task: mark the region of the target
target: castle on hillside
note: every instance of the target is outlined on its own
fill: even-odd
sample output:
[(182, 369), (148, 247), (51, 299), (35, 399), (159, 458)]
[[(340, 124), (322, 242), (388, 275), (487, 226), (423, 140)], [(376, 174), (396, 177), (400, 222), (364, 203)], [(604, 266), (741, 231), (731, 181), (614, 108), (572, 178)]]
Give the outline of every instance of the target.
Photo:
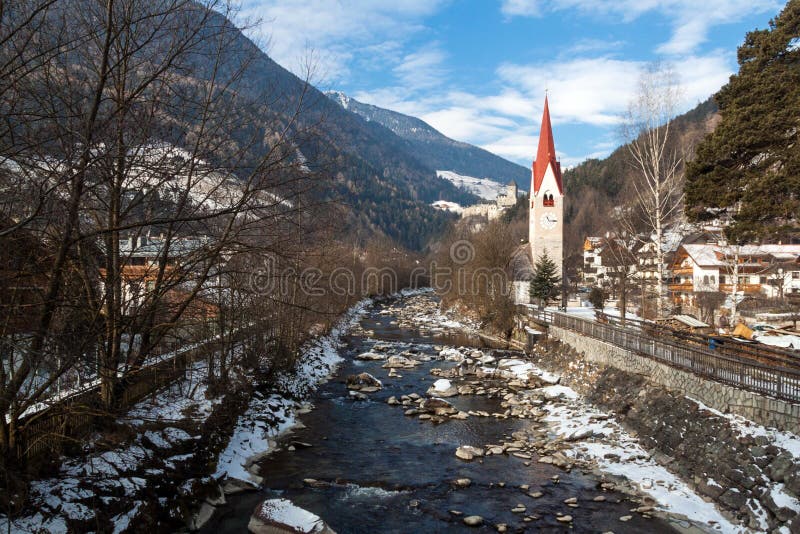
[(516, 204), (519, 191), (516, 182), (512, 179), (497, 196), (493, 203), (478, 204), (464, 208), (462, 212), (462, 217), (479, 216), (487, 217), (489, 221), (497, 218), (507, 209), (514, 206)]

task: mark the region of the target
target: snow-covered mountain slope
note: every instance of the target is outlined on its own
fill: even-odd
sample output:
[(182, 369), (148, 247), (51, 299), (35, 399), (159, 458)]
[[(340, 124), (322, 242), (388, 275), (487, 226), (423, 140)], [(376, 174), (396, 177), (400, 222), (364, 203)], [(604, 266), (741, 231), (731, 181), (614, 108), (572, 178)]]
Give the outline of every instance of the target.
[(486, 200), (495, 200), (499, 193), (504, 190), (505, 186), (495, 181), (485, 178), (478, 178), (470, 176), (461, 175), (453, 171), (437, 170), (436, 172), (439, 177), (448, 180), (458, 187), (463, 187), (472, 193)]
[(502, 184), (508, 183), (512, 179), (522, 186), (525, 182), (530, 180), (530, 169), (504, 159), (479, 147), (449, 138), (419, 118), (407, 115), (358, 101), (339, 91), (330, 91), (325, 94), (344, 109), (361, 116), (364, 120), (382, 125), (409, 143), (415, 156), (425, 164), (433, 168), (450, 169), (459, 174), (482, 176)]

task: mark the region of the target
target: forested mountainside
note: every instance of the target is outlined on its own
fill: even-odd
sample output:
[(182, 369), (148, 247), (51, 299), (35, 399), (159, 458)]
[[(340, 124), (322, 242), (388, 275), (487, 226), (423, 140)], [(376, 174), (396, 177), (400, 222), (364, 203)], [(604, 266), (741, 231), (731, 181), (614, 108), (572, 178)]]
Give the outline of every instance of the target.
[(387, 128), (408, 142), (421, 161), (440, 170), (454, 171), (459, 174), (490, 179), (503, 184), (515, 179), (520, 187), (527, 189), (530, 178), (530, 169), (511, 162), (476, 146), (449, 138), (425, 122), (418, 118), (368, 104), (360, 102), (341, 92), (331, 91), (326, 94), (345, 109), (354, 112), (369, 121), (378, 123)]
[[(590, 159), (564, 172), (565, 202), (565, 249), (570, 255), (579, 251), (584, 238), (588, 235), (600, 235), (610, 229), (610, 217), (615, 207), (620, 205), (630, 191), (632, 170), (627, 144), (616, 149), (611, 155), (604, 159)], [(712, 97), (688, 112), (673, 119), (671, 126), (677, 133), (675, 137), (680, 145), (679, 149), (691, 155), (694, 147), (706, 133), (712, 131), (718, 120), (717, 106)]]
[[(169, 78), (175, 89), (188, 97), (209, 90), (219, 96), (213, 110), (205, 109), (200, 96), (192, 106), (163, 104), (154, 118), (160, 126), (150, 127), (140, 142), (148, 144), (161, 143), (187, 149), (222, 170), (226, 169), (243, 177), (268, 161), (294, 159), (302, 163), (316, 183), (306, 193), (342, 207), (333, 230), (349, 242), (355, 234), (361, 242), (376, 236), (387, 236), (407, 248), (420, 249), (443, 230), (451, 216), (429, 206), (432, 201), (443, 199), (470, 205), (478, 200), (475, 196), (436, 176), (435, 168), (414, 155), (408, 143), (376, 122), (368, 121), (333, 102), (322, 93), (269, 58), (225, 16), (188, 1), (173, 8), (167, 14), (145, 21), (165, 28), (200, 28), (188, 53), (181, 54), (181, 64), (163, 65), (162, 75)], [(133, 63), (149, 67), (170, 54), (174, 41), (166, 37), (133, 52)], [(102, 25), (101, 14), (84, 0), (66, 0), (55, 4), (46, 15), (54, 19), (66, 19), (70, 13), (84, 13)], [(69, 49), (58, 58), (60, 71), (68, 74), (96, 68), (86, 51)], [(29, 79), (31, 107), (42, 106), (50, 88), (44, 86), (51, 81)], [(213, 142), (197, 145), (197, 139), (208, 139), (207, 122), (211, 112), (223, 114), (228, 125), (216, 128)], [(74, 148), (55, 142), (42, 144), (43, 157), (67, 158)], [(295, 150), (277, 152), (276, 147), (290, 138)], [(65, 110), (52, 109), (53, 113), (63, 112), (64, 122), (78, 119)], [(16, 112), (7, 115), (10, 130), (15, 129)], [(63, 90), (78, 90), (78, 84), (65, 83)], [(42, 140), (52, 137), (51, 132), (42, 132)]]

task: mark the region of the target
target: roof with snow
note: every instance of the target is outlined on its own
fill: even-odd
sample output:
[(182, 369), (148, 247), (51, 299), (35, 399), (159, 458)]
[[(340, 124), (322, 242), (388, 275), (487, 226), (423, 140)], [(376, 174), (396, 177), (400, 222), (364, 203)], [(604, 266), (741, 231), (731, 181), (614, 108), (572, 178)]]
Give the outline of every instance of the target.
[(548, 166), (552, 165), (553, 171), (560, 194), (563, 195), (563, 190), (560, 163), (556, 160), (556, 155), (549, 111), (548, 99), (545, 97), (544, 109), (540, 131), (536, 158), (532, 166), (532, 190), (534, 194), (538, 193), (547, 170)]
[(732, 257), (737, 255), (741, 258), (769, 256), (773, 259), (780, 261), (795, 261), (800, 255), (800, 245), (769, 244), (765, 245), (724, 246), (705, 244), (686, 244), (681, 247), (693, 260), (698, 266), (711, 266), (718, 267), (727, 265)]

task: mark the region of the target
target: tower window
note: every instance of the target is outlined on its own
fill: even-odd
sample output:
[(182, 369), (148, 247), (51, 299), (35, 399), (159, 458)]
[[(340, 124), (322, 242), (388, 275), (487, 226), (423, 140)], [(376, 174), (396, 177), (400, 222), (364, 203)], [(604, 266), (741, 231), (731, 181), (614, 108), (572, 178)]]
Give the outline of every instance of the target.
[(547, 207), (551, 207), (554, 206), (554, 199), (553, 195), (547, 192), (546, 191), (543, 197), (543, 206)]

